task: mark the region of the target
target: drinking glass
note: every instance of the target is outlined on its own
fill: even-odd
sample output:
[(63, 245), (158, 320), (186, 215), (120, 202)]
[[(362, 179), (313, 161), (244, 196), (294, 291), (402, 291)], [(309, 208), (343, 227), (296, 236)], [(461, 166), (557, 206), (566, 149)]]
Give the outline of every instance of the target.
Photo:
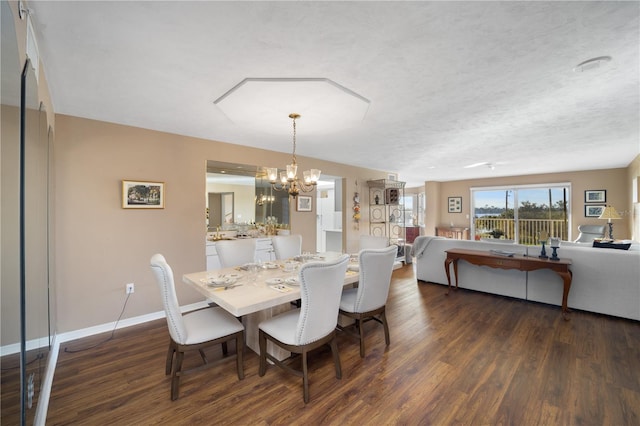
[(250, 276), (250, 282), (254, 284), (255, 285), (257, 285), (257, 283), (259, 272), (259, 265), (255, 263), (252, 263), (248, 265), (248, 269)]

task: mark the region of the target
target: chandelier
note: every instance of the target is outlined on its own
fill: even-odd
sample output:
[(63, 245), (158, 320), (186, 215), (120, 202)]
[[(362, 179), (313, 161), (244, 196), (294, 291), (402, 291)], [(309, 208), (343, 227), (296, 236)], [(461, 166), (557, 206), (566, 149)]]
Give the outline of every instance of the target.
[(292, 113), (288, 115), (293, 121), (293, 154), (291, 164), (286, 166), (286, 171), (280, 172), (280, 182), (278, 182), (278, 168), (267, 168), (267, 173), (268, 179), (271, 184), (273, 189), (277, 191), (287, 190), (290, 196), (296, 197), (300, 191), (305, 192), (310, 192), (314, 190), (316, 186), (321, 173), (320, 169), (311, 169), (303, 172), (303, 180), (300, 180), (297, 176), (296, 145), (296, 119), (300, 118), (300, 114)]

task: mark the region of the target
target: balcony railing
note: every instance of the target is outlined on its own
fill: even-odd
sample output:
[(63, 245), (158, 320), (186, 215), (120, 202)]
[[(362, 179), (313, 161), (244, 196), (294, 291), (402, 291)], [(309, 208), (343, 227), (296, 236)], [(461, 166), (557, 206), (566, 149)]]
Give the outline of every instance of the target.
[[(533, 219), (518, 219), (518, 243), (528, 245), (534, 245), (538, 244), (538, 236), (541, 231), (546, 231), (549, 236), (559, 237), (565, 242), (568, 238), (568, 225), (565, 220)], [(491, 232), (498, 230), (503, 232), (502, 238), (510, 240), (516, 240), (515, 223), (514, 219), (483, 217), (474, 219), (475, 231), (476, 239), (493, 237)]]

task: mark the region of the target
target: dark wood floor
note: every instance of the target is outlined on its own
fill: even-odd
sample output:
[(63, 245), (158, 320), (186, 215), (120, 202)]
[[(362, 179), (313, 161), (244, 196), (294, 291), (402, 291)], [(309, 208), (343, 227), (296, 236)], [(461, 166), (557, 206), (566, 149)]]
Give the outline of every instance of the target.
[[(360, 359), (357, 341), (343, 334), (338, 341), (344, 377), (336, 380), (329, 351), (322, 350), (310, 359), (310, 404), (303, 404), (300, 379), (271, 366), (264, 377), (258, 377), (258, 356), (248, 349), (245, 358), (245, 379), (238, 382), (233, 359), (182, 378), (180, 400), (170, 401), (169, 380), (164, 374), (164, 361), (169, 337), (164, 319), (117, 331), (113, 341), (81, 353), (64, 353), (64, 347), (74, 349), (93, 344), (105, 336), (97, 336), (63, 345), (54, 378), (47, 424), (132, 424), (325, 424), (542, 425), (640, 425), (640, 323), (582, 312), (572, 312), (570, 321), (563, 321), (560, 308), (463, 290), (445, 297), (445, 286), (416, 282), (411, 265), (395, 271), (387, 309), (391, 333), (391, 346), (385, 349), (383, 331), (376, 323), (367, 323), (367, 358)], [(187, 361), (195, 364), (200, 360), (196, 355)], [(220, 357), (220, 352), (212, 352), (210, 358)]]

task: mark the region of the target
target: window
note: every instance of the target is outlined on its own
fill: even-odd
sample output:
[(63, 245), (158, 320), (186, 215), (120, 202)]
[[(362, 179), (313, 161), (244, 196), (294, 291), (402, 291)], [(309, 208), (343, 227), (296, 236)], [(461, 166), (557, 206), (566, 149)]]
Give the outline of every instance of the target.
[(425, 193), (422, 192), (417, 194), (407, 194), (402, 199), (402, 223), (404, 227), (417, 226), (424, 226), (425, 198)]
[(568, 240), (569, 221), (570, 189), (569, 183), (542, 185), (528, 185), (505, 187), (471, 188), (471, 195), (474, 216), (471, 224), (472, 234), (476, 240), (483, 238), (499, 238), (530, 245), (538, 244), (538, 236), (540, 231), (545, 231), (551, 236), (559, 237), (563, 240)]
[(402, 211), (402, 222), (403, 226), (413, 226), (414, 205), (414, 201), (415, 195), (409, 194), (402, 197), (401, 205)]

